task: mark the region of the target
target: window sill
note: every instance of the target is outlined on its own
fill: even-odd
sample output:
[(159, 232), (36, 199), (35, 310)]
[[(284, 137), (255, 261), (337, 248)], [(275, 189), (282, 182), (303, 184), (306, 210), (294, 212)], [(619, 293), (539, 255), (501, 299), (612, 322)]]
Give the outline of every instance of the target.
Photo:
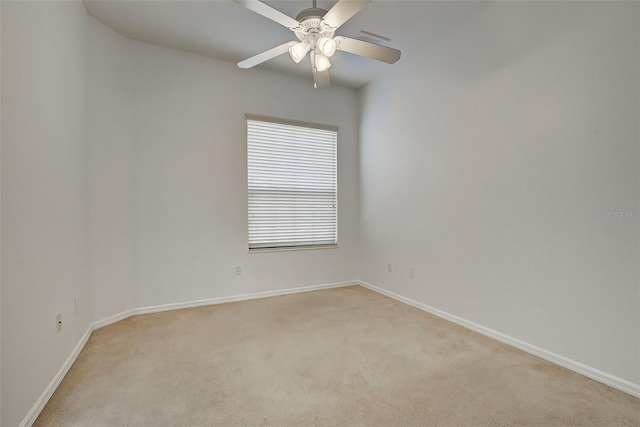
[(325, 245), (303, 246), (284, 247), (264, 248), (250, 248), (248, 253), (272, 252), (298, 251), (305, 250), (331, 249), (338, 249), (338, 244), (334, 245)]

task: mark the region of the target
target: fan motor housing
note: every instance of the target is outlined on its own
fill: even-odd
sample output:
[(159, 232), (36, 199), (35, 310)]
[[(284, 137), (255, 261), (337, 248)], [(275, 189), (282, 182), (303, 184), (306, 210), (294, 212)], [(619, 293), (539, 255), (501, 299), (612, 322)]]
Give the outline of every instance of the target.
[(302, 41), (308, 42), (313, 47), (315, 47), (315, 41), (320, 37), (325, 37), (332, 38), (335, 32), (324, 25), (323, 26), (322, 18), (327, 12), (327, 10), (313, 7), (303, 10), (296, 16), (296, 20), (300, 23), (300, 28), (294, 31), (297, 37)]
[(296, 17), (295, 19), (301, 23), (309, 18), (318, 18), (318, 22), (328, 11), (324, 9), (312, 7), (301, 11)]

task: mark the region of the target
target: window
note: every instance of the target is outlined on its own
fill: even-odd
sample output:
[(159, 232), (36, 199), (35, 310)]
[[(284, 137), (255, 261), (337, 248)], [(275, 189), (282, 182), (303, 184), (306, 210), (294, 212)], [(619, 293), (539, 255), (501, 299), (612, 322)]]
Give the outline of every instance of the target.
[(292, 248), (313, 248), (337, 245), (337, 128), (333, 127), (247, 115), (248, 203), (248, 231), (250, 251)]

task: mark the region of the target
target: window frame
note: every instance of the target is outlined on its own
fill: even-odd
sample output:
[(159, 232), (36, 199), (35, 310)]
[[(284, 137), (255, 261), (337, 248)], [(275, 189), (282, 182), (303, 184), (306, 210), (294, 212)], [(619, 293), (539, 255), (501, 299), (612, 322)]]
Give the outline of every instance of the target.
[[(246, 154), (245, 159), (246, 163), (247, 193), (247, 238), (246, 240), (249, 253), (290, 251), (307, 250), (333, 249), (338, 247), (338, 225), (339, 221), (338, 196), (338, 138), (339, 128), (335, 126), (302, 121), (255, 114), (245, 113), (245, 120), (246, 142)], [(329, 244), (296, 245), (290, 246), (258, 247), (252, 248), (249, 238), (249, 224), (250, 220), (249, 215), (249, 199), (250, 195), (249, 182), (249, 132), (248, 121), (255, 121), (299, 127), (329, 131), (335, 133), (335, 236), (335, 244)]]

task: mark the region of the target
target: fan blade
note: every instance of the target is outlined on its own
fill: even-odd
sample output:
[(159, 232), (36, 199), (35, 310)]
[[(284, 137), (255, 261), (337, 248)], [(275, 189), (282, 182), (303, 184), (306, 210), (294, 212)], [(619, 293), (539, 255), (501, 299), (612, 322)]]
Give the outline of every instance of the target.
[(340, 0), (323, 16), (323, 21), (335, 30), (347, 21), (372, 1), (373, 0)]
[(248, 9), (276, 22), (290, 29), (293, 29), (299, 27), (299, 22), (293, 18), (266, 4), (258, 0), (232, 0), (235, 2), (243, 6)]
[(333, 38), (337, 43), (337, 49), (343, 51), (355, 54), (377, 60), (391, 64), (395, 63), (400, 59), (401, 53), (399, 50), (363, 41), (340, 36), (337, 36)]
[(269, 60), (287, 52), (290, 47), (298, 43), (295, 41), (291, 41), (278, 46), (265, 51), (243, 61), (237, 64), (239, 68), (247, 69)]
[(330, 82), (329, 71), (328, 69), (321, 72), (316, 72), (314, 76), (315, 83), (315, 87), (317, 88), (321, 88), (330, 87)]

